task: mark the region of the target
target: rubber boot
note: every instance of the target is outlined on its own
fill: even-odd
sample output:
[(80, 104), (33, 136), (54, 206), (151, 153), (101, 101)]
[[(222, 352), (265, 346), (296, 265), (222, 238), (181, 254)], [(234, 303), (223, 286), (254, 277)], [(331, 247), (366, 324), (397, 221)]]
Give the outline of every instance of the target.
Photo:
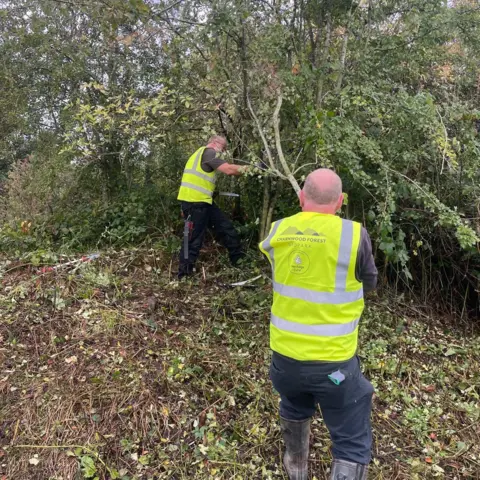
[(283, 463), (290, 480), (307, 480), (308, 472), (309, 439), (310, 433), (310, 419), (298, 421), (287, 420), (281, 417), (280, 421), (283, 437), (286, 448), (285, 454), (283, 459)]
[(368, 465), (364, 465), (347, 461), (345, 460), (334, 459), (332, 466), (332, 468), (330, 480), (366, 480), (368, 471)]

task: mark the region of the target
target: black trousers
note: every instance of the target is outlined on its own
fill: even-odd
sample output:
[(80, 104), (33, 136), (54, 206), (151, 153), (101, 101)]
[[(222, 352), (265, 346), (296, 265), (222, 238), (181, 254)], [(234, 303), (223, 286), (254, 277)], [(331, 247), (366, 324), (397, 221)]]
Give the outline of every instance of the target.
[(179, 277), (187, 275), (191, 273), (199, 254), (204, 240), (206, 229), (210, 228), (216, 240), (217, 240), (228, 249), (231, 263), (234, 264), (243, 256), (240, 239), (232, 223), (220, 209), (213, 203), (212, 205), (202, 202), (195, 203), (187, 202), (181, 202), (181, 207), (185, 220), (189, 217), (193, 224), (193, 229), (190, 237), (189, 244), (188, 259), (184, 259), (184, 247), (183, 240), (180, 253), (179, 264)]
[[(371, 457), (372, 436), (371, 419), (372, 397), (374, 390), (372, 384), (362, 375), (358, 356), (344, 362), (300, 362), (273, 352), (270, 375), (274, 387), (281, 396), (280, 415), (287, 420), (303, 420), (311, 417), (315, 414), (316, 406), (320, 405), (324, 420), (332, 440), (332, 451), (334, 458), (341, 459), (361, 464), (369, 464)], [(345, 375), (345, 380), (336, 386), (327, 376), (338, 370)]]

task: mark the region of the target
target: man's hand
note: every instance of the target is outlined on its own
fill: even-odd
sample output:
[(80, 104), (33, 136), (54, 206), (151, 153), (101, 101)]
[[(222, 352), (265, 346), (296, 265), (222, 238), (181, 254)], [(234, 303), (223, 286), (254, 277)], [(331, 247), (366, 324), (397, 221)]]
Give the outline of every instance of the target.
[(239, 170), (240, 174), (244, 174), (248, 173), (251, 169), (251, 167), (247, 165), (242, 165), (244, 166), (239, 166)]
[(250, 173), (255, 174), (255, 169), (261, 170), (263, 172), (267, 172), (268, 170), (267, 166), (263, 162), (259, 162), (254, 165), (238, 165), (226, 163), (218, 167), (217, 170), (227, 175), (233, 175), (237, 176), (244, 175)]
[(246, 173), (249, 169), (251, 167), (247, 166), (242, 166), (226, 163), (222, 165), (220, 165), (217, 169), (217, 171), (219, 171), (227, 175), (230, 175), (239, 176)]

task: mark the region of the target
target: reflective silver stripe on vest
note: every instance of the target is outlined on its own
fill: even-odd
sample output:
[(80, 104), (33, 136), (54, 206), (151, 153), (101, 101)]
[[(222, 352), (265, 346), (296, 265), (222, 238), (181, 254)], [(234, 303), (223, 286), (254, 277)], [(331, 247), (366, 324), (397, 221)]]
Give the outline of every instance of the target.
[(313, 303), (322, 304), (341, 304), (353, 302), (363, 298), (363, 287), (356, 291), (344, 291), (324, 292), (306, 289), (304, 288), (285, 285), (274, 281), (273, 284), (274, 291), (279, 294), (288, 297), (303, 300)]
[(190, 174), (198, 177), (211, 183), (215, 185), (216, 181), (216, 177), (214, 174), (213, 178), (202, 172), (198, 171), (198, 167), (200, 159), (204, 151), (204, 149), (199, 151), (195, 157), (191, 170), (186, 168), (185, 167), (184, 174)]
[(291, 322), (271, 314), (271, 324), (277, 328), (289, 332), (307, 335), (329, 337), (334, 337), (351, 334), (357, 329), (359, 323), (359, 319), (354, 320), (354, 321), (342, 324), (330, 324), (310, 325)]
[(193, 184), (188, 182), (181, 182), (181, 186), (184, 187), (196, 190), (209, 196), (209, 197), (213, 197), (213, 192), (208, 190), (204, 188)]
[(282, 220), (279, 220), (274, 223), (270, 233), (267, 237), (262, 243), (262, 248), (267, 252), (268, 252), (270, 258), (272, 270), (272, 278), (274, 281), (274, 251), (271, 246), (271, 241), (274, 236), (275, 235)]
[(197, 171), (198, 170), (190, 169), (186, 169), (185, 168), (184, 173), (189, 174), (191, 174), (209, 182), (213, 184), (215, 184), (215, 178), (210, 177), (207, 175)]
[(205, 174), (197, 170), (200, 162), (200, 160), (205, 150), (205, 149), (202, 150), (200, 150), (196, 156), (193, 164), (192, 169), (188, 169), (183, 173), (187, 173), (192, 174), (209, 182), (215, 184), (215, 180), (216, 180), (215, 176), (212, 178)]
[(206, 149), (200, 149), (196, 156), (193, 164), (192, 169), (197, 169), (199, 161), (199, 160), (203, 154), (205, 150)]
[(335, 289), (337, 291), (341, 291), (345, 292), (346, 288), (348, 270), (351, 258), (351, 254), (353, 239), (353, 222), (346, 220), (342, 220), (342, 228), (336, 272)]

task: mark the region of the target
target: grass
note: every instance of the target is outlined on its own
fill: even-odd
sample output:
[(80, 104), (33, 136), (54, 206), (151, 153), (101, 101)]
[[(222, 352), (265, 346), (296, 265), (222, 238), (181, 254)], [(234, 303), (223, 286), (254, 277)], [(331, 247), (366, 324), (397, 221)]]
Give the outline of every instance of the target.
[[(268, 317), (271, 293), (267, 276), (254, 289), (227, 289), (221, 283), (253, 277), (261, 270), (254, 263), (242, 271), (225, 269), (212, 250), (206, 253), (196, 281), (175, 283), (170, 256), (157, 251), (140, 249), (105, 253), (95, 262), (41, 274), (35, 267), (2, 259), (1, 267), (3, 286), (0, 296), (0, 480), (141, 479), (286, 479), (281, 466), (281, 437), (277, 420), (279, 400), (269, 381)], [(480, 344), (478, 334), (452, 324), (451, 320), (430, 317), (417, 306), (400, 306), (373, 296), (361, 324), (361, 354), (364, 370), (376, 388), (374, 403), (374, 458), (369, 479), (480, 479)], [(310, 467), (312, 478), (326, 479), (331, 459), (328, 433), (319, 414), (312, 427)]]

